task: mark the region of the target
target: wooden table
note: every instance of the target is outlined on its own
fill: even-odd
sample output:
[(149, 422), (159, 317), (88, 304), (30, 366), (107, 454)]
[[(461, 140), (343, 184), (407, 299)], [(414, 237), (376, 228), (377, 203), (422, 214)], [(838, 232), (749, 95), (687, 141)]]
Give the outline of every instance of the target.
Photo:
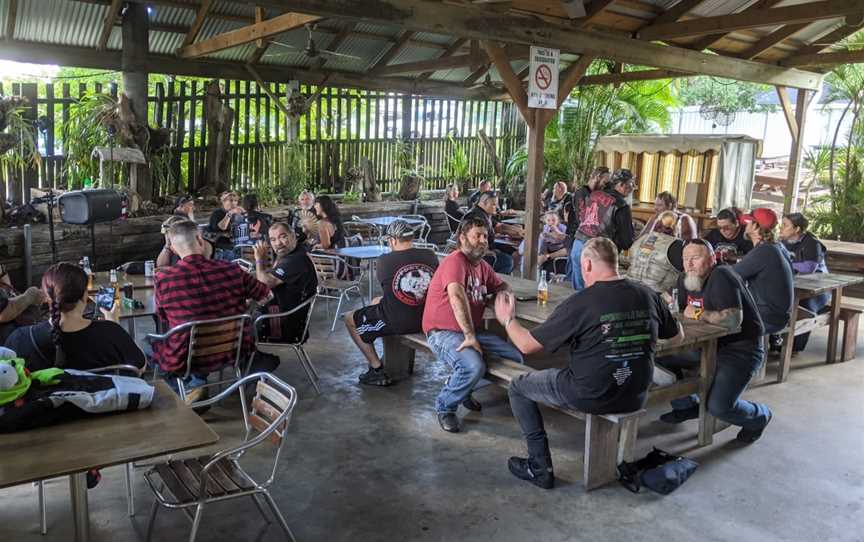
[[(715, 433), (721, 429), (716, 420), (707, 410), (707, 396), (714, 378), (716, 366), (717, 340), (732, 333), (726, 328), (682, 317), (678, 318), (684, 329), (684, 337), (682, 341), (673, 343), (668, 340), (659, 340), (656, 347), (656, 357), (666, 356), (696, 350), (701, 350), (699, 376), (678, 380), (672, 385), (660, 387), (653, 386), (649, 391), (648, 404), (653, 405), (665, 403), (673, 399), (697, 393), (700, 399), (698, 442), (703, 446), (711, 444)], [(573, 294), (573, 290), (565, 286), (552, 284), (549, 290), (549, 300), (545, 305), (535, 301), (517, 302), (516, 313), (517, 319), (523, 321), (529, 329), (545, 322), (551, 315), (557, 306)], [(536, 282), (512, 277), (502, 277), (508, 282), (516, 295), (536, 295)], [(546, 352), (535, 356), (550, 357)], [(569, 352), (563, 353), (569, 356)]]
[(375, 261), (382, 256), (391, 252), (391, 250), (388, 246), (372, 245), (367, 246), (349, 247), (336, 249), (334, 253), (340, 256), (357, 259), (362, 261), (369, 260), (368, 289), (368, 298), (371, 303), (374, 287)]
[(837, 359), (837, 343), (839, 328), (839, 320), (843, 289), (849, 286), (864, 283), (864, 276), (845, 275), (832, 273), (814, 273), (794, 276), (795, 296), (790, 316), (790, 321), (784, 342), (778, 377), (778, 383), (786, 380), (791, 369), (792, 346), (794, 339), (799, 306), (802, 300), (810, 298), (826, 293), (832, 293), (828, 324), (829, 328), (826, 363), (835, 363)]
[[(151, 288), (144, 288), (140, 289), (135, 288), (133, 298), (144, 305), (140, 308), (129, 308), (125, 306), (121, 306), (119, 317), (120, 321), (126, 324), (127, 330), (132, 338), (136, 339), (136, 332), (135, 319), (141, 317), (149, 317), (156, 314), (155, 294), (155, 290)], [(91, 296), (91, 301), (95, 302), (95, 298)]]
[(156, 391), (151, 407), (144, 410), (95, 416), (53, 426), (16, 433), (1, 435), (0, 444), (0, 488), (69, 475), (72, 511), (75, 527), (75, 540), (81, 542), (89, 540), (89, 516), (86, 483), (86, 471), (128, 463), (213, 444), (220, 438), (161, 380), (155, 383)]

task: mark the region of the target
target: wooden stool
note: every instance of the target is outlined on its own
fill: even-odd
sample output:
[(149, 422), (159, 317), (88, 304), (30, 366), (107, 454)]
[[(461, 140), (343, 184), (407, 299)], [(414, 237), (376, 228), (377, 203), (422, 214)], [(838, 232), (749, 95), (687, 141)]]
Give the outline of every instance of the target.
[(845, 306), (840, 309), (839, 318), (844, 324), (842, 339), (842, 345), (840, 357), (840, 361), (849, 361), (855, 357), (857, 349), (857, 342), (859, 318), (862, 312), (862, 310), (851, 307)]

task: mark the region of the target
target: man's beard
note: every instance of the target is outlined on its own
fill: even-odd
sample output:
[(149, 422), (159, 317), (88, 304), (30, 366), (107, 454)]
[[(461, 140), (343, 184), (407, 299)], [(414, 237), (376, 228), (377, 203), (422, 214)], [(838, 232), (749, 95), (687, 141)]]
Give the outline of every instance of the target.
[(482, 242), (475, 245), (473, 245), (470, 243), (465, 243), (464, 248), (465, 248), (464, 252), (470, 261), (475, 262), (481, 260), (486, 253), (488, 248), (488, 244)]
[(190, 220), (194, 221), (195, 219), (194, 215), (194, 211), (189, 211), (187, 214), (189, 220)]
[(686, 273), (684, 279), (684, 285), (686, 290), (694, 292), (698, 292), (701, 291), (704, 285), (704, 278), (698, 275)]

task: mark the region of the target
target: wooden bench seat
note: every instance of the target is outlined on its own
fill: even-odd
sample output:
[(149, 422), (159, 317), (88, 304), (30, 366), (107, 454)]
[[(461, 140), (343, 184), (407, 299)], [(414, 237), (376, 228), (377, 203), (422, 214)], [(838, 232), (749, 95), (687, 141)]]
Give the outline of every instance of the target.
[[(586, 427), (583, 467), (583, 482), (587, 491), (615, 481), (617, 477), (617, 464), (623, 460), (631, 461), (637, 438), (639, 418), (646, 413), (645, 409), (628, 413), (595, 415), (551, 405), (546, 405), (570, 416), (585, 421)], [(395, 371), (400, 365), (409, 373), (413, 372), (415, 354), (417, 350), (431, 352), (424, 334), (419, 334), (385, 337), (387, 356), (397, 356), (401, 359), (384, 359), (388, 372)], [(488, 379), (497, 385), (507, 388), (512, 380), (521, 375), (536, 371), (531, 367), (511, 360), (495, 359), (486, 362)]]

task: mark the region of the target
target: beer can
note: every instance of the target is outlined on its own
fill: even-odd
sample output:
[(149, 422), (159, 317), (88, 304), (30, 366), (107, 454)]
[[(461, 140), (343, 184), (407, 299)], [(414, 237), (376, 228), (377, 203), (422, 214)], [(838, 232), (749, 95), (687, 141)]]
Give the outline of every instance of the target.
[(123, 295), (126, 299), (133, 299), (134, 289), (134, 283), (128, 282), (124, 284), (122, 289)]

